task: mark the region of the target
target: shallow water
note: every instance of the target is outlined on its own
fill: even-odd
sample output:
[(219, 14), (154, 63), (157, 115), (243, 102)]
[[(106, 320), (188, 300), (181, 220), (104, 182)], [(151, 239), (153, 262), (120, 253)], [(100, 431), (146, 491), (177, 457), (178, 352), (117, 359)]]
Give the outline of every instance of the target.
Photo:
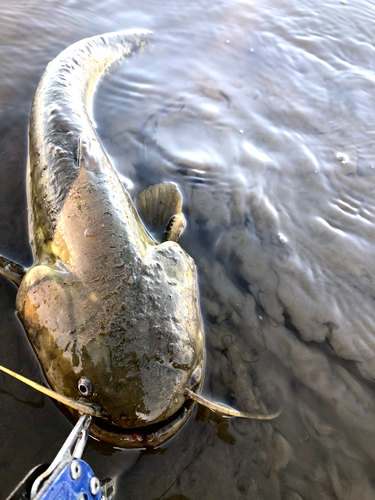
[[(119, 451), (91, 441), (84, 456), (101, 479), (117, 477), (118, 499), (210, 500), (245, 499), (267, 500), (368, 499), (375, 498), (375, 334), (375, 200), (375, 60), (374, 37), (375, 5), (365, 1), (328, 1), (323, 4), (305, 0), (155, 2), (79, 2), (0, 1), (0, 253), (25, 265), (33, 263), (28, 240), (25, 181), (28, 119), (33, 93), (46, 64), (66, 46), (84, 37), (125, 28), (150, 28), (154, 33), (153, 42), (144, 53), (119, 66), (102, 81), (95, 98), (94, 115), (99, 134), (118, 171), (127, 179), (133, 196), (148, 185), (165, 179), (178, 183), (184, 195), (184, 212), (189, 223), (180, 243), (197, 262), (208, 354), (204, 394), (243, 410), (272, 411), (283, 406), (283, 415), (271, 422), (226, 419), (199, 408), (178, 435), (155, 451)], [(55, 404), (16, 381), (0, 376), (0, 486), (3, 497), (34, 464), (51, 461), (72, 426)], [(0, 276), (0, 363), (38, 381), (42, 380), (39, 367), (14, 310), (16, 288)]]

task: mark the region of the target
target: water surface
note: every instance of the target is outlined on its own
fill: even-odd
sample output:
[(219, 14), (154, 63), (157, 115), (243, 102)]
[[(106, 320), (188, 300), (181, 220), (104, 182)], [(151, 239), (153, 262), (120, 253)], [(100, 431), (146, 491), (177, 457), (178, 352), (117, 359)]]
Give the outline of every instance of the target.
[[(118, 1), (0, 1), (0, 253), (27, 266), (33, 263), (28, 238), (25, 182), (28, 120), (33, 93), (46, 64), (68, 45), (84, 37), (126, 28), (147, 28), (155, 32), (152, 44), (144, 53), (115, 68), (100, 85), (93, 104), (96, 126), (104, 145), (133, 196), (152, 183), (168, 180), (178, 183), (184, 195), (184, 211), (189, 224), (180, 242), (197, 263), (208, 354), (204, 394), (243, 410), (265, 412), (285, 408), (278, 420), (266, 422), (226, 419), (199, 408), (178, 435), (155, 451), (120, 451), (91, 440), (84, 456), (101, 479), (117, 477), (118, 499), (128, 500), (279, 500), (372, 500), (375, 496), (375, 200), (375, 62), (374, 35), (375, 5), (363, 0), (334, 0), (318, 3), (308, 0), (220, 1)], [(54, 403), (17, 382), (0, 375), (0, 483), (3, 497), (29, 469), (38, 463), (51, 461), (71, 428), (71, 423)], [(44, 378), (14, 311), (16, 288), (0, 276), (0, 363), (40, 382)]]

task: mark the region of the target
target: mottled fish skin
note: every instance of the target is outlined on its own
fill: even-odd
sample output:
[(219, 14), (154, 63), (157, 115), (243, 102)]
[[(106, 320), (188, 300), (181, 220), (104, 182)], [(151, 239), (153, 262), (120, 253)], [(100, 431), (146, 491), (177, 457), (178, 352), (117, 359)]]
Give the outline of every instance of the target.
[[(86, 398), (109, 415), (109, 425), (94, 421), (92, 432), (98, 437), (118, 446), (129, 447), (156, 446), (175, 434), (191, 413), (193, 402), (185, 398), (185, 390), (191, 387), (192, 373), (203, 373), (205, 358), (204, 341), (194, 260), (173, 240), (157, 245), (147, 233), (126, 190), (119, 179), (95, 132), (91, 118), (91, 100), (96, 81), (108, 65), (143, 48), (150, 36), (147, 32), (120, 32), (83, 40), (69, 47), (48, 65), (35, 94), (32, 107), (30, 125), (30, 154), (28, 174), (28, 197), (30, 216), (30, 235), (35, 261), (21, 282), (16, 303), (17, 311), (52, 389), (78, 401), (83, 398), (77, 387), (80, 377), (90, 379), (93, 394)], [(194, 382), (194, 390), (200, 392), (202, 379)]]
[[(148, 31), (124, 31), (115, 33), (111, 33), (82, 40), (65, 49), (59, 56), (49, 63), (40, 81), (34, 96), (31, 110), (29, 140), (28, 197), (30, 212), (30, 237), (35, 259), (40, 259), (46, 250), (46, 242), (52, 241), (58, 217), (72, 184), (77, 177), (79, 172), (77, 155), (79, 138), (82, 134), (90, 138), (97, 138), (92, 121), (92, 96), (97, 82), (104, 70), (113, 63), (144, 48), (150, 36)], [(128, 196), (99, 141), (97, 151), (98, 157), (103, 169), (111, 180), (116, 190), (124, 196)]]

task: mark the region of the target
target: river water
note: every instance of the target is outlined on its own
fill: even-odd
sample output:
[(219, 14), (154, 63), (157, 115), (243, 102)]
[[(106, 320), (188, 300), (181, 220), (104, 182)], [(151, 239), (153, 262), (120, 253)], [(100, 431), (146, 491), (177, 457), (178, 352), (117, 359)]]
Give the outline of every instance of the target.
[[(184, 212), (189, 224), (180, 242), (197, 263), (208, 356), (203, 394), (245, 411), (269, 412), (284, 408), (282, 415), (272, 422), (226, 419), (199, 408), (175, 437), (154, 451), (121, 451), (90, 440), (84, 457), (100, 478), (116, 478), (119, 500), (332, 500), (373, 500), (375, 496), (375, 78), (375, 4), (361, 0), (296, 0), (138, 1), (36, 0), (0, 2), (0, 253), (27, 266), (33, 264), (28, 238), (25, 180), (27, 160), (28, 122), (32, 95), (46, 64), (68, 45), (87, 36), (124, 29), (147, 28), (154, 32), (153, 41), (144, 53), (117, 67), (102, 82), (95, 96), (94, 115), (98, 132), (117, 169), (127, 180), (132, 196), (151, 184), (164, 180), (177, 182), (184, 196)], [(52, 401), (4, 375), (0, 375), (0, 497), (4, 497), (33, 465), (51, 461), (71, 428), (71, 423)], [(16, 287), (0, 277), (0, 363), (37, 381), (43, 381), (40, 368), (15, 313)]]

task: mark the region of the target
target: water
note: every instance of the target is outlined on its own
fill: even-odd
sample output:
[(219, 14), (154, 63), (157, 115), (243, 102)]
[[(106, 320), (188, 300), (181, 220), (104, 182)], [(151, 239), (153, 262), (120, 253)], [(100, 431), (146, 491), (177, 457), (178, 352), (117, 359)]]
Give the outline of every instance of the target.
[[(101, 478), (117, 477), (118, 499), (209, 500), (258, 500), (373, 499), (375, 495), (375, 357), (375, 201), (375, 93), (374, 4), (361, 0), (316, 2), (304, 0), (154, 2), (84, 1), (14, 1), (0, 3), (0, 253), (28, 266), (33, 262), (28, 241), (25, 181), (28, 118), (33, 93), (46, 64), (66, 46), (86, 36), (127, 28), (146, 28), (154, 31), (154, 41), (145, 53), (116, 68), (100, 85), (95, 99), (94, 116), (101, 139), (120, 174), (129, 180), (132, 196), (150, 184), (164, 180), (177, 181), (184, 195), (184, 211), (189, 224), (180, 242), (197, 263), (208, 354), (204, 394), (243, 410), (264, 412), (284, 408), (278, 420), (267, 422), (226, 419), (199, 408), (177, 436), (155, 451), (119, 451), (92, 440), (84, 456)], [(34, 464), (50, 461), (72, 426), (56, 404), (3, 374), (0, 383), (0, 482), (3, 497)], [(42, 380), (38, 363), (14, 314), (15, 286), (0, 278), (0, 363), (38, 381)], [(125, 157), (134, 167), (125, 168)]]

